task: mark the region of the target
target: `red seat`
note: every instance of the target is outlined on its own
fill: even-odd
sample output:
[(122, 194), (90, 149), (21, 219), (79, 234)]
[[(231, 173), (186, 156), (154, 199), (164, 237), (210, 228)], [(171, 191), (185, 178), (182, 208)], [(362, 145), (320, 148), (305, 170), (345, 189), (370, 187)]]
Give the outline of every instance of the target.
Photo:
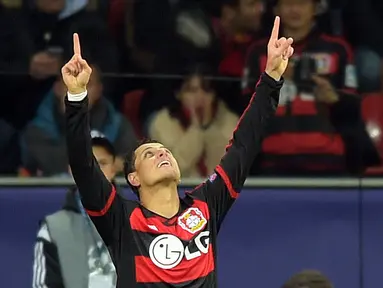
[[(363, 96), (362, 105), (362, 116), (365, 122), (367, 130), (376, 147), (383, 162), (383, 93), (371, 93)], [(367, 170), (367, 174), (372, 175), (383, 174), (383, 165), (377, 167), (371, 167)]]
[(122, 106), (122, 112), (129, 120), (133, 126), (135, 132), (138, 137), (143, 137), (142, 129), (142, 125), (140, 120), (139, 117), (139, 110), (142, 98), (146, 91), (142, 90), (135, 90), (125, 94), (123, 99)]

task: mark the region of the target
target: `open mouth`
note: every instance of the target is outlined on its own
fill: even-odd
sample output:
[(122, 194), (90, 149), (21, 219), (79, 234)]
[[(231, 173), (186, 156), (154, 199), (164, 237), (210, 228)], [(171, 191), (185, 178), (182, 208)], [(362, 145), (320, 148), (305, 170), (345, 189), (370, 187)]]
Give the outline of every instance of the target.
[(158, 168), (171, 166), (170, 162), (166, 160), (164, 161), (162, 161), (158, 164)]

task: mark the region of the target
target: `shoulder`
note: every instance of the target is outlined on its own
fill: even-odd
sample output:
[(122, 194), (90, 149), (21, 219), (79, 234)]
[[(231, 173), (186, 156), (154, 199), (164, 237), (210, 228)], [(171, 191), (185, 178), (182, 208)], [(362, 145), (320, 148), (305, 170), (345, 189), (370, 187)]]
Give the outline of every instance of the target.
[(223, 101), (219, 101), (218, 104), (218, 114), (217, 116), (222, 119), (227, 123), (234, 123), (236, 124), (238, 122), (239, 118), (236, 114), (231, 111)]
[(45, 221), (44, 221), (40, 227), (37, 233), (37, 241), (42, 241), (51, 242), (51, 237), (49, 232), (48, 227)]
[(55, 229), (60, 229), (57, 231), (60, 231), (67, 230), (71, 228), (71, 223), (78, 218), (82, 219), (82, 215), (69, 210), (60, 210), (58, 211), (45, 217), (44, 221), (42, 222), (42, 226), (44, 225), (46, 226), (48, 231), (49, 231), (54, 228)]
[(165, 108), (164, 108), (160, 110), (156, 112), (155, 111), (155, 115), (154, 118), (157, 119), (163, 119), (170, 120), (172, 118), (170, 114), (169, 109)]
[[(125, 214), (130, 215), (133, 211), (136, 208), (140, 206), (140, 202), (139, 204), (138, 200), (132, 200), (136, 197), (135, 195), (133, 196), (130, 195), (126, 197), (122, 193), (118, 192), (116, 198), (117, 196), (118, 201), (122, 203), (123, 208), (125, 211), (124, 215)], [(135, 194), (131, 191), (128, 192), (133, 194)], [(117, 191), (119, 191), (118, 189)]]
[(159, 126), (166, 125), (168, 126), (171, 125), (173, 126), (178, 124), (178, 121), (170, 115), (170, 113), (168, 109), (167, 108), (163, 108), (155, 113), (152, 119), (152, 121), (150, 125), (150, 128), (155, 128)]

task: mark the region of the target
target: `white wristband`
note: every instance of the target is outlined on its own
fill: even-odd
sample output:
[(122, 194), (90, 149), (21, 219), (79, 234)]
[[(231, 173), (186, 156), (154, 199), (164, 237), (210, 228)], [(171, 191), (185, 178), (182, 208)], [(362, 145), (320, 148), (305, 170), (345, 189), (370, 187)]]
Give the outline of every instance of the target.
[(74, 102), (78, 102), (84, 100), (87, 95), (87, 90), (83, 92), (78, 94), (72, 94), (68, 92), (67, 94), (68, 96), (68, 100)]

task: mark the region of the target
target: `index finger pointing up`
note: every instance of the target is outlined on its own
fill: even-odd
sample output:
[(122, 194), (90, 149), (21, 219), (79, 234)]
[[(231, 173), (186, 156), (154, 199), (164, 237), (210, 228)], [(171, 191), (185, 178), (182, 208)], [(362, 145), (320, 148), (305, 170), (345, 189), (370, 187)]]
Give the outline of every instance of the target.
[(74, 54), (77, 55), (81, 56), (81, 50), (79, 37), (77, 33), (74, 33), (73, 36), (73, 44)]
[(280, 22), (280, 18), (281, 17), (277, 16), (276, 15), (273, 27), (270, 38), (270, 40), (278, 40), (279, 34)]

